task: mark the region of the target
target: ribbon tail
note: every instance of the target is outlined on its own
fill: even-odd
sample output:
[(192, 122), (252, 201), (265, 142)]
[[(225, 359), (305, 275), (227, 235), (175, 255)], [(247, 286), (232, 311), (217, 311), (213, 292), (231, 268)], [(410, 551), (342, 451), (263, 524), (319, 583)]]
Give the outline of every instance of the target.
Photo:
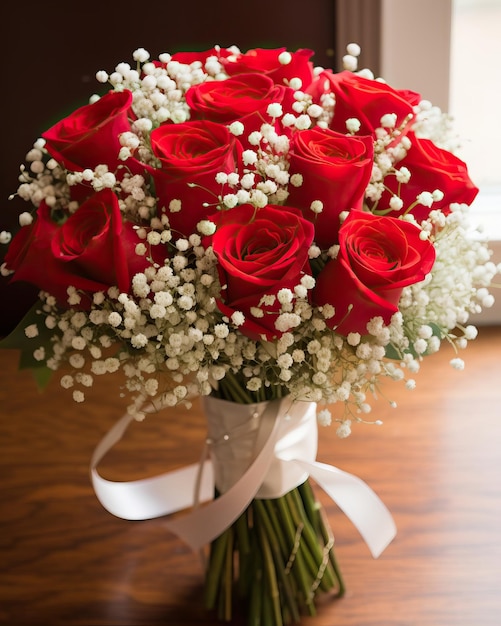
[(199, 478), (200, 483), (198, 497), (200, 501), (213, 499), (214, 485), (212, 463), (206, 460), (201, 468), (199, 462), (164, 474), (140, 480), (118, 482), (107, 480), (100, 475), (97, 469), (98, 464), (107, 453), (122, 437), (133, 418), (129, 415), (125, 415), (113, 426), (98, 444), (91, 459), (90, 474), (95, 493), (104, 508), (117, 517), (129, 520), (144, 520), (164, 516), (190, 507), (193, 503), (193, 487)]
[(301, 461), (293, 461), (304, 467), (318, 484), (332, 499), (346, 515), (357, 529), (365, 541), (373, 557), (377, 559), (396, 535), (397, 529), (391, 513), (377, 495), (364, 481), (357, 477), (332, 466), (320, 462), (309, 463)]
[[(271, 402), (262, 415), (261, 434), (265, 442), (262, 449), (246, 472), (238, 482), (220, 497), (214, 500), (214, 475), (212, 461), (204, 460), (201, 472), (201, 464), (194, 464), (160, 475), (140, 480), (119, 482), (107, 480), (100, 475), (97, 469), (98, 464), (107, 453), (122, 437), (133, 418), (128, 415), (123, 416), (110, 430), (97, 445), (91, 460), (90, 473), (93, 486), (97, 497), (106, 510), (118, 517), (129, 520), (144, 520), (167, 515), (192, 507), (193, 503), (213, 500), (207, 506), (197, 508), (175, 520), (166, 521), (166, 527), (183, 540), (196, 551), (217, 537), (233, 523), (252, 501), (262, 483), (274, 457), (273, 452), (280, 433), (280, 411)], [(194, 487), (198, 493), (194, 494)]]
[[(116, 482), (107, 480), (101, 477), (95, 468), (91, 468), (91, 477), (96, 496), (104, 508), (117, 517), (128, 520), (144, 520), (165, 516), (189, 508), (193, 503), (193, 488), (200, 470), (199, 464), (194, 464), (167, 473), (144, 479), (132, 481)], [(214, 489), (212, 466), (211, 461), (206, 461), (200, 486), (199, 502), (206, 501), (213, 497)]]

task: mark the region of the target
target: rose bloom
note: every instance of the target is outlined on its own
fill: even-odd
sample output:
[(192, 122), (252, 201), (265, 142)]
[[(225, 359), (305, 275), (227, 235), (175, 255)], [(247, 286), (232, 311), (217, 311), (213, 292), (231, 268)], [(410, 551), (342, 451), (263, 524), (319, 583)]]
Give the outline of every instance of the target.
[(361, 125), (357, 134), (362, 135), (375, 134), (375, 129), (381, 126), (381, 118), (387, 114), (396, 114), (396, 128), (400, 127), (413, 112), (413, 107), (420, 99), (419, 95), (408, 90), (396, 90), (385, 83), (371, 79), (364, 78), (349, 71), (334, 73), (328, 69), (321, 73), (307, 90), (315, 102), (320, 102), (321, 96), (326, 93), (333, 93), (335, 97), (334, 115), (329, 127), (341, 133), (347, 133), (346, 121), (351, 118), (359, 119)]
[(291, 61), (287, 64), (282, 64), (279, 59), (280, 55), (288, 50), (284, 47), (276, 49), (264, 49), (258, 48), (249, 50), (245, 53), (229, 55), (221, 61), (226, 72), (231, 76), (244, 73), (258, 72), (269, 76), (278, 85), (288, 84), (292, 78), (299, 78), (302, 84), (300, 88), (304, 89), (310, 85), (313, 79), (313, 65), (310, 60), (314, 52), (308, 49), (300, 49), (295, 52), (291, 52)]
[[(218, 226), (212, 238), (212, 246), (218, 261), (219, 278), (222, 287), (218, 307), (224, 315), (231, 317), (234, 312), (242, 312), (246, 320), (238, 330), (255, 340), (265, 337), (270, 340), (282, 334), (275, 327), (279, 306), (279, 302), (266, 306), (261, 304), (262, 296), (275, 296), (281, 288), (294, 289), (305, 273), (309, 273), (308, 251), (313, 239), (313, 226), (295, 209), (282, 206), (268, 205), (260, 210), (248, 203), (217, 214), (211, 218)], [(252, 307), (261, 308), (264, 313), (262, 317), (254, 317), (251, 312)]]
[(121, 147), (118, 136), (122, 133), (130, 131), (129, 117), (133, 115), (131, 109), (132, 95), (130, 91), (125, 90), (121, 92), (110, 92), (95, 102), (79, 108), (42, 134), (49, 154), (67, 169), (73, 171), (81, 171), (87, 168), (93, 169), (98, 165), (102, 164), (107, 165), (109, 170), (113, 172), (124, 163), (117, 158)]
[(214, 81), (207, 81), (190, 87), (186, 93), (186, 101), (191, 111), (191, 118), (209, 120), (223, 124), (229, 124), (235, 121), (239, 121), (244, 125), (245, 131), (241, 139), (244, 143), (250, 133), (260, 129), (263, 123), (272, 123), (272, 119), (267, 114), (267, 107), (273, 103), (281, 103), (284, 109), (284, 113), (292, 110), (293, 98), (293, 90), (287, 87), (275, 84), (271, 77), (257, 73), (247, 73), (234, 76), (224, 80)]
[[(339, 216), (341, 212), (362, 207), (365, 190), (370, 180), (373, 166), (373, 140), (371, 136), (361, 137), (349, 136), (326, 129), (316, 128), (295, 133), (291, 140), (289, 173), (293, 175), (299, 172), (303, 177), (302, 186), (289, 185), (288, 205), (300, 208), (304, 216), (315, 224), (315, 241), (320, 247), (325, 249), (336, 243), (340, 225)], [(320, 200), (324, 206), (320, 214), (315, 214), (310, 207), (314, 200)]]
[(435, 249), (429, 241), (420, 239), (420, 230), (417, 226), (397, 218), (379, 216), (361, 211), (351, 211), (339, 231), (339, 251), (336, 259), (329, 260), (318, 276), (312, 299), (318, 305), (331, 304), (335, 309), (335, 316), (327, 321), (328, 325), (344, 336), (352, 332), (367, 334), (367, 324), (373, 317), (380, 316), (386, 325), (390, 322), (392, 315), (398, 311), (398, 303), (403, 287), (422, 281), (431, 270), (435, 260)]
[[(216, 182), (216, 174), (221, 173), (229, 174), (237, 170), (243, 147), (224, 125), (201, 120), (175, 124), (165, 124), (152, 131), (150, 138), (152, 150), (160, 162), (160, 169), (149, 168), (154, 180), (159, 208), (168, 215), (171, 227), (175, 234), (189, 235), (196, 231), (196, 224), (213, 212), (213, 207), (218, 201), (218, 196), (228, 192), (227, 187)], [(169, 206), (172, 200), (181, 200), (181, 210), (177, 212), (169, 212)]]
[[(57, 270), (58, 263), (54, 258), (51, 252), (51, 242), (59, 226), (51, 218), (51, 208), (42, 200), (37, 210), (37, 216), (32, 223), (21, 228), (12, 239), (5, 257), (6, 268), (15, 272), (11, 278), (12, 282), (21, 281), (34, 285), (39, 289), (46, 289), (51, 277)], [(63, 293), (66, 294), (66, 285)]]
[[(37, 219), (29, 226), (22, 227), (13, 240), (5, 258), (7, 268), (14, 271), (13, 280), (28, 282), (53, 295), (62, 307), (67, 306), (67, 288), (71, 286), (86, 293), (92, 293), (116, 286), (123, 292), (129, 292), (133, 275), (144, 270), (150, 263), (148, 259), (135, 253), (135, 246), (140, 241), (132, 223), (123, 221), (117, 198), (110, 189), (105, 189), (90, 197), (61, 225), (55, 223), (51, 217), (50, 208), (43, 201), (37, 210)], [(90, 306), (90, 299), (84, 297), (83, 307)], [(162, 252), (159, 248), (156, 252), (156, 261)]]
[(410, 211), (419, 222), (427, 218), (431, 210), (439, 209), (448, 215), (450, 211), (449, 207), (451, 203), (464, 203), (468, 205), (472, 203), (479, 191), (469, 177), (467, 165), (452, 153), (436, 146), (431, 140), (417, 137), (412, 132), (407, 135), (411, 141), (411, 146), (406, 156), (396, 164), (397, 169), (404, 166), (411, 172), (409, 182), (400, 184), (392, 173), (384, 178), (385, 191), (377, 206), (379, 210), (388, 208), (391, 197), (395, 194), (403, 200), (403, 206), (401, 210), (391, 214), (395, 215), (404, 214), (414, 202), (419, 194), (424, 191), (432, 192), (437, 189), (443, 192), (444, 198), (434, 202), (430, 208), (419, 204)]
[(226, 48), (215, 47), (204, 51), (183, 51), (172, 54), (171, 59), (172, 61), (176, 61), (180, 63), (190, 65), (191, 63), (198, 62), (205, 64), (208, 58), (215, 57), (220, 61), (226, 57), (234, 54), (234, 51)]

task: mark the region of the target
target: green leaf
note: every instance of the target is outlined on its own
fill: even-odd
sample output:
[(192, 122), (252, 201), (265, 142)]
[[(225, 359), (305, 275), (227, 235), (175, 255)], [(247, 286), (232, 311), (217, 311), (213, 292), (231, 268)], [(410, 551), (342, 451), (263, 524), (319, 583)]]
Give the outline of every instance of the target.
[(395, 360), (399, 360), (403, 357), (401, 357), (401, 352), (395, 348), (394, 344), (389, 344), (385, 346), (385, 357), (389, 359)]
[[(27, 338), (25, 331), (26, 327), (32, 324), (36, 324), (38, 328), (40, 322), (41, 302), (37, 301), (28, 311), (11, 333), (0, 341), (0, 349), (15, 349), (22, 350), (26, 348), (29, 341), (33, 346), (33, 339)], [(41, 329), (39, 327), (39, 334)], [(45, 329), (45, 324), (43, 326)], [(41, 336), (39, 335), (37, 339)]]
[(441, 339), (443, 339), (444, 338), (446, 334), (440, 326), (433, 322), (428, 322), (428, 325), (432, 328), (432, 332), (433, 336), (435, 336)]
[(46, 388), (49, 383), (51, 379), (54, 371), (50, 369), (44, 365), (32, 369), (32, 371), (38, 390), (42, 391)]
[[(19, 323), (9, 335), (0, 341), (0, 349), (12, 349), (20, 351), (19, 369), (32, 369), (37, 385), (41, 390), (46, 387), (51, 377), (52, 372), (46, 365), (46, 359), (52, 355), (52, 344), (51, 339), (53, 332), (45, 325), (45, 315), (42, 309), (42, 305), (41, 301), (37, 301), (30, 309)], [(46, 358), (42, 361), (37, 361), (33, 355), (34, 351), (42, 345), (46, 351)], [(38, 336), (30, 338), (26, 336), (25, 329), (34, 323), (38, 330)]]

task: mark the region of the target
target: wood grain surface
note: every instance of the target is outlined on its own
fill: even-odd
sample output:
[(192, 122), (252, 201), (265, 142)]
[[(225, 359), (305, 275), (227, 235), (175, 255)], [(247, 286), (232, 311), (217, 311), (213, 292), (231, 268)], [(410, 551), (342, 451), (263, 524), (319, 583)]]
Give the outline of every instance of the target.
[[(302, 626), (499, 626), (501, 622), (501, 328), (480, 328), (480, 337), (465, 351), (466, 370), (456, 372), (447, 363), (454, 355), (447, 346), (424, 362), (416, 390), (408, 391), (398, 384), (385, 385), (386, 397), (399, 403), (395, 411), (383, 397), (375, 406), (374, 417), (384, 420), (384, 426), (358, 425), (349, 439), (337, 440), (333, 427), (320, 430), (319, 459), (360, 476), (373, 487), (394, 514), (399, 535), (378, 560), (374, 560), (354, 527), (325, 495), (318, 490), (336, 537), (337, 552), (348, 590), (342, 599), (323, 598), (315, 618), (305, 618)], [(87, 470), (94, 446), (122, 413), (123, 405), (113, 381), (99, 380), (86, 402), (77, 406), (55, 380), (44, 394), (38, 392), (28, 372), (17, 372), (17, 353), (0, 350), (0, 468), (0, 623), (9, 625), (92, 626), (214, 625), (216, 620), (205, 612), (201, 600), (202, 568), (197, 556), (165, 529), (162, 519), (134, 522), (117, 519), (102, 509), (93, 492)], [(203, 417), (196, 408), (191, 411), (179, 410), (135, 424), (102, 464), (102, 474), (115, 480), (142, 478), (198, 460), (204, 435)], [(243, 618), (236, 617), (235, 624), (244, 624)]]

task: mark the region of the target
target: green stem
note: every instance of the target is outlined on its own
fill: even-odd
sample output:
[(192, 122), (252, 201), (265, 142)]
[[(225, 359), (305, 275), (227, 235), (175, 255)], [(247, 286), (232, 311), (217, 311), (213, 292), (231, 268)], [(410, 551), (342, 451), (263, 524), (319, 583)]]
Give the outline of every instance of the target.
[(210, 610), (215, 609), (223, 568), (228, 540), (227, 532), (225, 532), (214, 540), (211, 545), (208, 569), (206, 573), (205, 580), (204, 599), (206, 608)]
[(266, 505), (273, 501), (267, 500), (255, 500), (253, 503), (256, 513), (256, 517), (258, 524), (258, 531), (261, 527), (263, 533), (266, 535), (273, 558), (275, 563), (275, 567), (281, 586), (286, 601), (283, 608), (287, 607), (296, 622), (299, 622), (299, 609), (295, 597), (294, 588), (290, 577), (286, 574), (284, 564), (284, 554), (279, 545), (282, 538), (282, 533), (276, 531), (277, 527), (276, 522), (277, 520), (275, 511)]
[(243, 598), (246, 594), (253, 581), (252, 572), (251, 546), (249, 528), (248, 511), (245, 511), (237, 520), (235, 523), (236, 539), (238, 550), (239, 563), (238, 584), (239, 595)]
[[(323, 543), (327, 545), (333, 542), (333, 537), (321, 505), (316, 501), (310, 481), (306, 480), (298, 489), (304, 504), (306, 512)], [(336, 558), (334, 548), (329, 549), (329, 560), (338, 587), (337, 595), (342, 596), (345, 592), (345, 585)]]
[(225, 557), (225, 564), (223, 585), (223, 593), (224, 597), (223, 604), (223, 619), (228, 622), (231, 621), (232, 615), (232, 596), (233, 574), (233, 556), (234, 534), (234, 530), (231, 526), (226, 532), (227, 536), (227, 545)]
[[(337, 595), (340, 597), (344, 595), (346, 589), (342, 575), (336, 558), (334, 549), (330, 549), (329, 555), (330, 563), (337, 581), (338, 588)], [(322, 534), (325, 544), (332, 539), (332, 533), (324, 516), (320, 510), (319, 515), (322, 520), (321, 526)]]
[(219, 382), (220, 392), (213, 394), (240, 404), (249, 404), (253, 403), (253, 398), (239, 383), (235, 375), (231, 371), (227, 371), (223, 379)]
[[(311, 585), (308, 576), (308, 569), (304, 561), (304, 554), (300, 548), (295, 555), (295, 559), (290, 572), (296, 576), (298, 585), (301, 590), (304, 597), (304, 603), (307, 608), (310, 615), (315, 615), (316, 611), (313, 602), (313, 597), (311, 591)], [(276, 500), (283, 524), (290, 537), (296, 537), (296, 529), (293, 518), (287, 502), (287, 495)], [(294, 544), (291, 544), (291, 551), (295, 548)], [(301, 546), (301, 539), (299, 539), (299, 546)]]
[[(324, 591), (328, 591), (336, 584), (332, 573), (327, 566), (328, 561), (328, 555), (319, 543), (317, 536), (308, 520), (300, 495), (298, 490), (293, 490), (286, 495), (289, 500), (293, 518), (298, 523), (304, 523), (303, 533), (304, 544), (308, 549), (304, 551), (308, 558), (306, 560), (309, 565), (311, 573), (317, 585), (319, 584)], [(319, 581), (316, 579), (320, 577)]]
[(321, 525), (318, 513), (318, 506), (309, 480), (307, 480), (299, 486), (298, 490), (302, 500), (307, 516), (314, 527), (317, 534), (321, 537)]
[(249, 617), (248, 622), (249, 626), (267, 626), (261, 623), (262, 604), (263, 596), (265, 590), (264, 587), (263, 574), (262, 559), (257, 546), (254, 546), (256, 557), (256, 564), (253, 585), (252, 583), (249, 607)]
[[(283, 626), (280, 598), (277, 580), (270, 543), (265, 529), (264, 516), (259, 516), (256, 521), (257, 530), (263, 555), (265, 579), (267, 583), (266, 588), (267, 592), (266, 595), (272, 603), (270, 607), (266, 602), (267, 614), (264, 623), (270, 626)], [(261, 509), (261, 513), (265, 512)]]
[(269, 522), (272, 526), (282, 557), (286, 563), (290, 553), (290, 546), (293, 545), (295, 534), (291, 536), (283, 526), (281, 526), (277, 511), (276, 499), (267, 499), (260, 501), (266, 512)]

